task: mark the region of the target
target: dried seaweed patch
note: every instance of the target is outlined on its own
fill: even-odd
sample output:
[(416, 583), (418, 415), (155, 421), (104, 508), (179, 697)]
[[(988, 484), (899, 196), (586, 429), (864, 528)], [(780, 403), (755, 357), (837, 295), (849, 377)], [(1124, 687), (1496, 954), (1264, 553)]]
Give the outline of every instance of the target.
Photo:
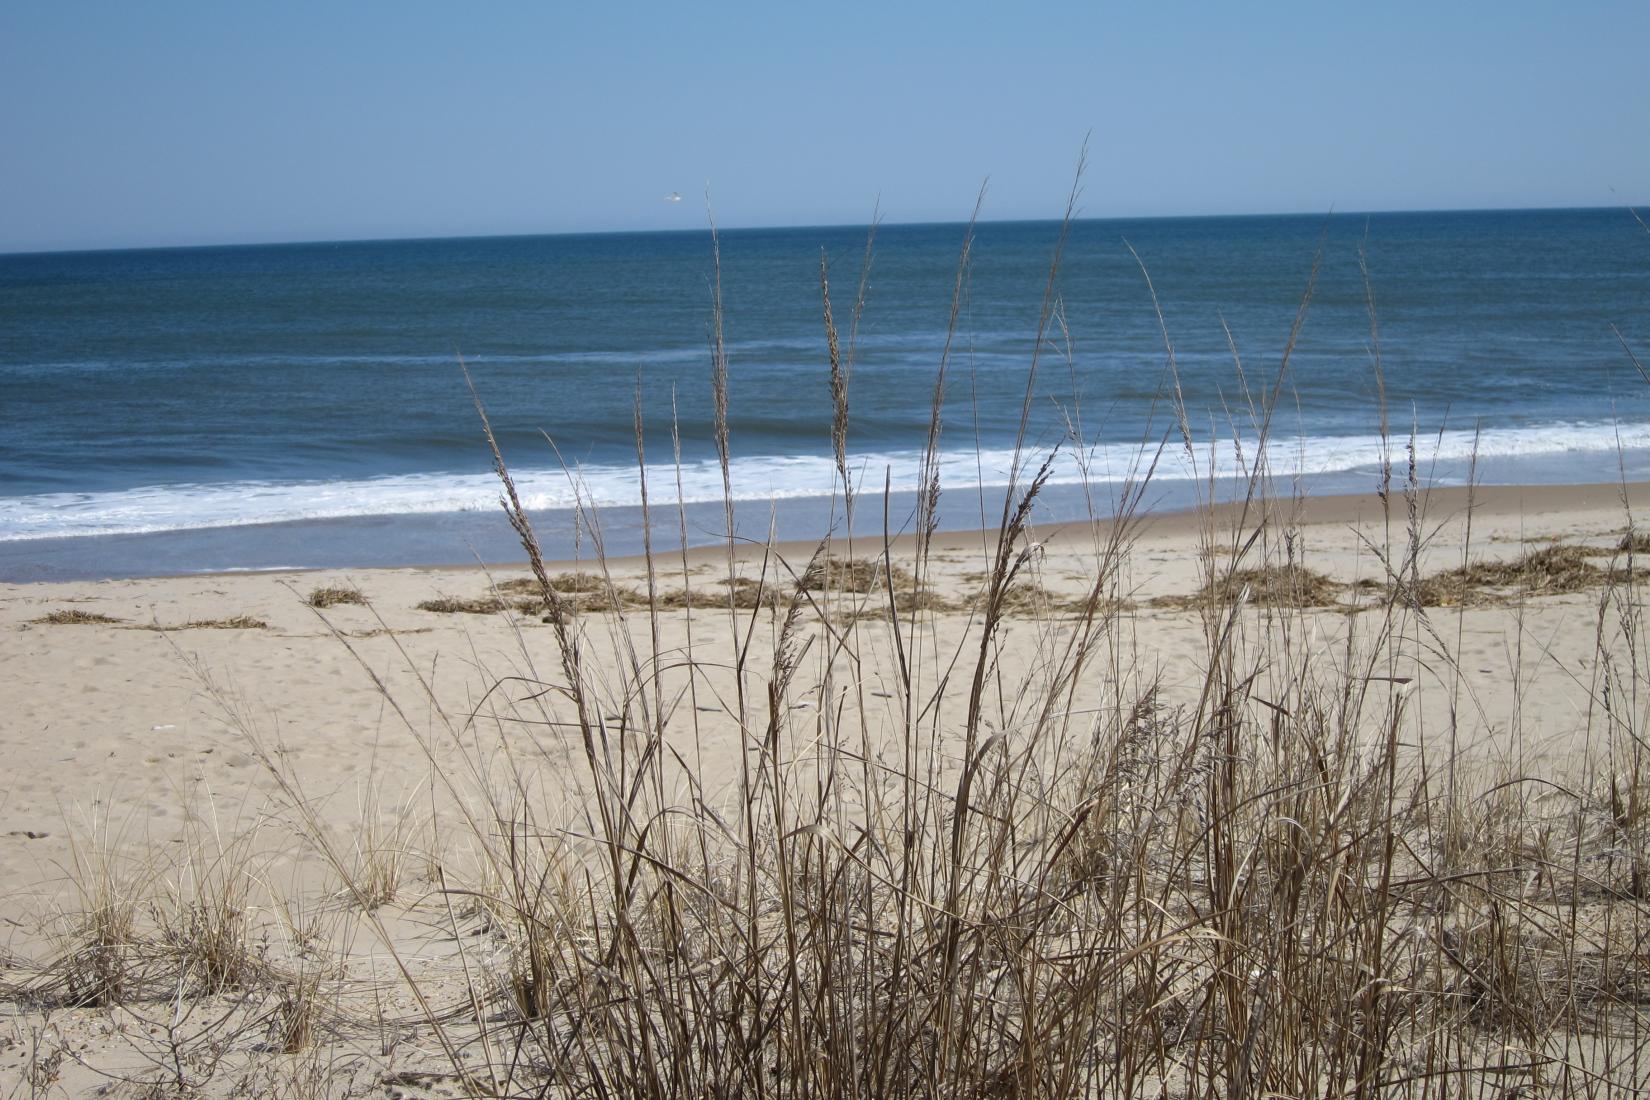
[(28, 621), (33, 625), (77, 625), (118, 624), (125, 620), (103, 614), (75, 609), (58, 609), (37, 618)]
[(366, 605), (367, 601), (364, 595), (355, 588), (339, 586), (329, 586), (314, 588), (305, 601), (311, 608), (324, 609), (340, 605)]
[(1225, 606), (1238, 599), (1247, 590), (1249, 601), (1259, 606), (1279, 608), (1314, 608), (1335, 606), (1345, 586), (1319, 572), (1298, 564), (1264, 566), (1236, 571), (1217, 577), (1189, 596), (1164, 596), (1151, 601), (1152, 606), (1179, 609), (1188, 609)]

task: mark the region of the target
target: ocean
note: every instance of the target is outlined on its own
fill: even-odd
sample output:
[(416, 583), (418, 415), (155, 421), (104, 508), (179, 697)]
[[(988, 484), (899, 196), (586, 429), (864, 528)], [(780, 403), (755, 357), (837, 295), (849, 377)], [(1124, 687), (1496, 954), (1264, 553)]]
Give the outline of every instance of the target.
[[(725, 537), (711, 388), (714, 257), (709, 230), (0, 255), (0, 580), (73, 579), (223, 570), (459, 563), (518, 559), (464, 372), (466, 366), (551, 556), (635, 553), (642, 543), (636, 421), (639, 409), (656, 546)], [(1171, 509), (1226, 490), (1256, 456), (1255, 408), (1276, 390), (1267, 463), (1282, 492), (1361, 492), (1377, 487), (1383, 458), (1376, 346), (1397, 461), (1411, 434), (1428, 482), (1574, 483), (1650, 479), (1650, 388), (1622, 344), (1650, 360), (1650, 236), (1626, 208), (1075, 221), (1054, 284), (1059, 308), (1028, 384), (1058, 222), (987, 222), (977, 226), (950, 351), (941, 435), (942, 524), (965, 529), (1000, 514), (1025, 404), (1029, 461), (1056, 455), (1039, 518), (1050, 523), (1111, 510), (1131, 473), (1153, 465), (1143, 505)], [(720, 241), (733, 491), (740, 537), (816, 537), (842, 521), (833, 483), (830, 380), (819, 281), (820, 258), (829, 260), (834, 313), (846, 348), (867, 241), (865, 227), (723, 230)], [(908, 528), (966, 226), (880, 225), (853, 349), (848, 452), (862, 497), (856, 528)], [(1195, 446), (1187, 453), (1169, 399), (1177, 379)], [(1285, 373), (1279, 368), (1315, 268), (1315, 288)], [(583, 501), (596, 522), (574, 522)]]

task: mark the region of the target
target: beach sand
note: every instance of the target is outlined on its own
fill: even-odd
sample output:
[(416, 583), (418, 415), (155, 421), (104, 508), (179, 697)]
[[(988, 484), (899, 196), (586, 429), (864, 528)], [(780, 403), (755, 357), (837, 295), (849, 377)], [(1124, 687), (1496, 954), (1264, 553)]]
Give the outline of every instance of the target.
[[(51, 915), (73, 907), (90, 853), (116, 854), (165, 878), (168, 858), (210, 832), (261, 836), (238, 857), (256, 862), (259, 883), (295, 894), (337, 892), (335, 876), (290, 818), (296, 798), (349, 851), (364, 830), (386, 836), (405, 854), (396, 905), (409, 915), (432, 896), (441, 861), (461, 859), (462, 794), (508, 780), (507, 760), (527, 760), (534, 793), (576, 828), (591, 784), (575, 728), (537, 721), (536, 698), (564, 681), (553, 629), (539, 612), (472, 614), (420, 610), (424, 600), (482, 598), (527, 570), (512, 566), (221, 574), (87, 583), (0, 585), (0, 927), (14, 960), (49, 955)], [(1279, 616), (1294, 622), (1290, 643), (1338, 665), (1358, 662), (1364, 636), (1397, 633), (1400, 642), (1374, 665), (1380, 689), (1411, 692), (1406, 749), (1437, 762), (1454, 747), (1492, 773), (1562, 775), (1578, 769), (1599, 729), (1601, 584), (1553, 594), (1486, 588), (1481, 605), (1433, 607), (1394, 628), (1384, 616), (1385, 555), (1405, 542), (1406, 502), (1368, 496), (1272, 502), (1264, 519), (1255, 509), (1144, 516), (1102, 596), (1124, 601), (1104, 654), (1070, 696), (1071, 711), (1100, 710), (1152, 682), (1170, 703), (1195, 705), (1211, 622), (1188, 598), (1257, 529), (1244, 564), (1295, 560), (1343, 585), (1319, 609), (1245, 609), (1241, 629), (1263, 638)], [(650, 618), (644, 604), (619, 620), (596, 611), (573, 618), (592, 677), (613, 686), (602, 706), (621, 709), (620, 684), (659, 676), (657, 701), (670, 713), (676, 779), (713, 805), (732, 797), (740, 773), (739, 694), (729, 669), (745, 644), (769, 662), (785, 613), (725, 608), (729, 549), (712, 546), (655, 562), (658, 591), (695, 591), (707, 604)], [(815, 737), (820, 704), (854, 707), (893, 744), (901, 728), (898, 666), (905, 659), (931, 671), (971, 663), (992, 536), (964, 532), (936, 536), (929, 581), (949, 611), (919, 614), (897, 637), (884, 617), (859, 622), (858, 682), (818, 688), (826, 631), (812, 623), (785, 704), (793, 737)], [(1469, 561), (1510, 560), (1555, 542), (1587, 545), (1607, 569), (1632, 515), (1650, 514), (1650, 485), (1479, 488), (1435, 490), (1420, 496), (1421, 573), (1439, 573)], [(1031, 533), (1038, 546), (1027, 567), (1037, 586), (1008, 617), (994, 664), (1001, 683), (1029, 683), (1069, 636), (1070, 604), (1091, 591), (1109, 526), (1070, 525)], [(785, 544), (766, 557), (766, 584), (787, 599), (814, 546)], [(1259, 697), (1293, 673), (1275, 644), (1253, 671)], [(605, 564), (614, 585), (645, 592), (647, 564), (631, 558)], [(357, 589), (368, 602), (313, 609), (305, 601), (314, 589)], [(764, 547), (735, 547), (737, 574), (764, 578)], [(910, 566), (915, 543), (906, 535), (892, 541), (892, 560)], [(868, 559), (883, 549), (864, 541), (832, 552)], [(100, 1035), (86, 1022), (77, 1033), (95, 1063)], [(48, 622), (63, 611), (108, 617), (112, 622)], [(589, 561), (554, 564), (552, 573), (599, 571)], [(745, 709), (763, 715), (767, 700), (752, 694)], [(189, 624), (246, 618), (263, 626)], [(408, 933), (441, 960), (451, 956)]]
[[(391, 800), (428, 787), (430, 761), (373, 682), (378, 676), (420, 729), (427, 728), (425, 686), (449, 715), (468, 716), (488, 689), (511, 676), (550, 681), (559, 674), (552, 631), (537, 614), (443, 614), (418, 609), (418, 603), (444, 597), (475, 600), (528, 571), (509, 565), (211, 575), (61, 584), (0, 585), (0, 744), (9, 777), (0, 783), (0, 873), (11, 928), (69, 860), (69, 835), (91, 815), (114, 822), (129, 841), (165, 844), (192, 795), (209, 795), (221, 813), (249, 813), (272, 788), (245, 740), (249, 731), (280, 747), (312, 795), (346, 823), (369, 787)], [(1418, 678), (1423, 728), (1454, 695), (1463, 711), (1460, 738), (1492, 750), (1563, 759), (1585, 732), (1592, 690), (1599, 593), (1595, 590), (1527, 598), (1511, 606), (1432, 609), (1435, 626), (1459, 643), (1460, 684)], [(1613, 551), (1633, 510), (1650, 516), (1650, 485), (1479, 487), (1469, 514), (1464, 490), (1435, 490), (1423, 497), (1424, 571), (1443, 571), (1470, 560), (1506, 560), (1557, 539)], [(1116, 582), (1137, 674), (1159, 675), (1169, 690), (1200, 680), (1204, 626), (1198, 610), (1153, 603), (1193, 594), (1203, 582), (1211, 520), (1220, 557), (1230, 548), (1236, 508), (1145, 517)], [(1296, 530), (1303, 563), (1345, 584), (1385, 578), (1377, 549), (1403, 537), (1402, 502), (1391, 517), (1371, 495), (1274, 504), (1266, 545), (1248, 551), (1253, 560), (1281, 555), (1284, 527)], [(658, 561), (656, 585), (662, 593), (693, 589), (709, 606), (661, 614), (661, 649), (672, 654), (692, 654), (723, 662), (734, 644), (724, 597), (728, 550), (713, 547)], [(1094, 583), (1097, 533), (1071, 525), (1042, 532), (1036, 582), (1060, 600), (1080, 599)], [(961, 608), (979, 594), (992, 540), (980, 531), (936, 535), (931, 579), (936, 592)], [(738, 750), (727, 694), (698, 708), (706, 785), (730, 783)], [(1013, 681), (1039, 656), (1061, 614), (1027, 609), (1010, 623), (1001, 661)], [(865, 677), (873, 692), (892, 690), (895, 655), (881, 619), (866, 635)], [(936, 649), (956, 649), (978, 615), (960, 609), (922, 619)], [(786, 594), (815, 546), (780, 544), (767, 579)], [(1361, 619), (1326, 608), (1308, 614), (1323, 646), (1335, 648)], [(606, 615), (582, 616), (587, 646), (611, 663), (623, 660)], [(340, 605), (318, 612), (304, 602), (312, 590), (329, 587), (357, 588), (370, 605)], [(645, 590), (645, 564), (637, 558), (606, 563), (615, 585)], [(59, 610), (107, 616), (119, 622), (62, 625), (38, 621)], [(737, 547), (737, 572), (760, 578), (762, 547)], [(645, 607), (629, 611), (629, 636), (645, 644), (648, 618)], [(267, 624), (261, 628), (187, 626), (243, 617)], [(909, 562), (914, 540), (902, 535), (891, 543), (895, 562)], [(593, 572), (589, 561), (556, 563), (551, 572)], [(1523, 686), (1520, 714), (1508, 713), (1514, 675)], [(558, 754), (577, 748), (553, 731), (547, 741)], [(861, 541), (852, 554), (873, 558), (883, 547)], [(759, 612), (755, 629), (772, 634), (774, 616)], [(752, 623), (747, 609), (736, 616), (741, 635)]]

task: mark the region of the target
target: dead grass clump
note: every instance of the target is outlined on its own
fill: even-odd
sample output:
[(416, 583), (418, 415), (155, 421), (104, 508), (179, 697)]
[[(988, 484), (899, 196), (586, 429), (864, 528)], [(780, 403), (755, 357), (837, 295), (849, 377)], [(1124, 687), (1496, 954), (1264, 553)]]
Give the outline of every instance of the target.
[(1446, 607), (1494, 603), (1516, 592), (1532, 595), (1550, 595), (1577, 592), (1600, 585), (1609, 579), (1611, 573), (1588, 560), (1599, 553), (1594, 549), (1574, 544), (1556, 544), (1531, 551), (1512, 561), (1482, 561), (1427, 576), (1416, 585), (1400, 584), (1400, 593), (1413, 588), (1414, 601), (1421, 606)]
[[(635, 590), (612, 584), (605, 576), (584, 572), (562, 572), (549, 576), (550, 586), (566, 609), (574, 613), (592, 613), (615, 612), (646, 605), (646, 597)], [(513, 605), (518, 612), (526, 614), (539, 614), (547, 611), (540, 585), (535, 577), (510, 579), (496, 586), (499, 592), (524, 597)]]
[(1558, 544), (1532, 551), (1511, 562), (1482, 562), (1463, 567), (1461, 573), (1467, 583), (1482, 587), (1495, 586), (1510, 587), (1515, 585), (1535, 593), (1557, 593), (1577, 591), (1601, 583), (1608, 574), (1588, 559), (1596, 552), (1585, 546)]
[(197, 619), (178, 624), (151, 623), (141, 625), (138, 629), (161, 632), (196, 629), (221, 629), (260, 630), (269, 629), (269, 624), (265, 621), (249, 615), (240, 615), (215, 619)]
[(1418, 582), (1400, 582), (1398, 589), (1402, 597), (1419, 606), (1426, 607), (1459, 607), (1492, 602), (1494, 597), (1483, 592), (1463, 575), (1463, 570), (1457, 569), (1421, 578)]
[(811, 591), (833, 590), (841, 592), (861, 594), (882, 591), (890, 582), (895, 589), (908, 588), (914, 584), (914, 578), (910, 571), (897, 563), (890, 563), (883, 559), (841, 558), (832, 556), (825, 559), (822, 567), (802, 579), (802, 588)]
[(312, 590), (305, 602), (312, 608), (324, 609), (339, 605), (366, 605), (367, 601), (364, 595), (355, 588), (336, 586), (328, 587), (318, 587)]
[(240, 615), (224, 618), (191, 620), (174, 629), (240, 629), (259, 630), (268, 629), (269, 624), (261, 619), (246, 615)]
[(347, 870), (347, 892), (355, 903), (369, 912), (393, 901), (401, 891), (413, 860), (415, 820), (412, 814), (415, 801), (411, 794), (398, 805), (385, 806), (377, 790), (369, 788), (363, 795), (357, 813), (353, 858)]
[(1220, 607), (1234, 602), (1247, 591), (1248, 601), (1254, 605), (1278, 608), (1315, 608), (1335, 606), (1345, 586), (1321, 573), (1298, 564), (1264, 566), (1240, 570), (1217, 577), (1189, 596), (1164, 596), (1151, 601), (1153, 606), (1180, 609)]
[[(886, 586), (893, 584), (892, 610), (901, 614), (919, 611), (942, 612), (960, 610), (960, 605), (934, 592), (928, 585), (917, 586), (913, 573), (896, 563), (891, 566), (879, 559), (829, 557), (802, 573), (794, 585), (774, 579), (740, 576), (721, 581), (721, 586), (692, 590), (673, 590), (660, 593), (657, 602), (662, 609), (726, 609), (731, 604), (735, 610), (778, 610), (788, 606), (799, 593), (837, 592), (845, 596), (862, 596), (866, 598), (847, 611), (849, 620), (886, 619), (891, 615)], [(630, 594), (637, 603), (645, 603), (645, 596)]]
[[(610, 590), (605, 587), (599, 590), (576, 594), (568, 601), (577, 613), (591, 613), (614, 612), (646, 606), (647, 600), (645, 595), (628, 589), (618, 588)], [(539, 602), (534, 600), (533, 607), (537, 610), (542, 608)]]
[(59, 609), (29, 621), (33, 625), (75, 625), (116, 624), (125, 620), (103, 614), (75, 609)]
[(552, 586), (557, 592), (576, 593), (591, 593), (605, 590), (609, 583), (601, 576), (595, 574), (580, 572), (562, 572), (550, 576)]
[(244, 985), (257, 969), (256, 960), (250, 949), (246, 916), (246, 900), (244, 888), (228, 887), (222, 893), (198, 898), (182, 908), (162, 931), (164, 942), (174, 953), (182, 969), (207, 993), (215, 994)]
[[(1113, 597), (1102, 597), (1095, 603), (1093, 614), (1096, 619), (1102, 620), (1137, 609), (1136, 603), (1130, 600)], [(1083, 615), (1089, 613), (1088, 597), (1067, 598), (1051, 593), (1052, 598), (1056, 601), (1052, 608), (1069, 615)]]
[(938, 593), (926, 585), (919, 588), (912, 584), (896, 590), (891, 605), (885, 594), (879, 596), (872, 594), (860, 605), (854, 607), (850, 610), (849, 619), (853, 621), (891, 620), (895, 614), (904, 615), (922, 612), (935, 613), (945, 613), (963, 610), (965, 606)]
[[(550, 576), (551, 587), (559, 594), (580, 594), (600, 592), (606, 589), (608, 582), (599, 575), (583, 572), (561, 572)], [(500, 593), (515, 595), (536, 595), (540, 592), (538, 580), (533, 577), (518, 577), (501, 582), (496, 587)]]
[(659, 593), (658, 605), (664, 609), (726, 609), (730, 604), (738, 610), (777, 609), (788, 600), (789, 592), (783, 592), (772, 583), (750, 577), (739, 576), (723, 581), (721, 590), (711, 587), (694, 590), (673, 590)]
[(246, 831), (222, 827), (215, 819), (201, 817), (191, 811), (187, 815), (181, 853), (164, 881), (165, 889), (154, 923), (158, 929), (157, 946), (190, 986), (210, 995), (249, 986), (262, 969), (252, 946), (248, 915), (251, 909), (252, 855), (258, 833), (256, 826)]
[(921, 612), (943, 613), (962, 610), (965, 606), (940, 594), (927, 584), (918, 584), (916, 576), (906, 567), (882, 558), (873, 559), (828, 556), (800, 578), (797, 588), (805, 592), (833, 592), (848, 596), (865, 597), (852, 605), (848, 612), (849, 620), (886, 620), (894, 615)]
[(131, 907), (112, 906), (88, 912), (76, 934), (78, 941), (74, 947), (61, 955), (61, 977), (62, 1003), (69, 1007), (110, 1007), (123, 1003), (133, 976), (135, 950)]
[[(1010, 586), (1003, 594), (999, 606), (1001, 613), (1007, 615), (1020, 615), (1030, 612), (1048, 612), (1056, 610), (1064, 601), (1042, 586), (1032, 581), (1020, 581)], [(968, 601), (968, 606), (973, 609), (984, 610), (989, 594), (983, 590)]]
[(129, 899), (111, 896), (98, 905), (83, 911), (59, 953), (47, 996), (69, 1007), (108, 1007), (122, 1004), (135, 978), (137, 941), (136, 932), (137, 905)]
[(695, 591), (686, 589), (665, 591), (658, 594), (657, 601), (660, 608), (674, 610), (715, 606), (720, 602), (720, 606), (726, 606), (726, 597), (719, 594), (703, 590)]
[(723, 582), (731, 592), (733, 606), (738, 609), (747, 610), (762, 608), (778, 608), (780, 601), (780, 591), (771, 583), (748, 577), (735, 577)]
[(494, 614), (502, 611), (511, 606), (507, 601), (495, 596), (488, 596), (470, 599), (443, 596), (423, 601), (416, 605), (417, 610), (445, 614)]
[[(510, 600), (498, 595), (488, 595), (469, 599), (445, 596), (423, 601), (416, 605), (418, 610), (447, 614), (494, 614), (509, 610), (524, 615), (539, 615), (547, 610), (535, 579), (517, 578), (500, 584), (497, 591), (519, 597)], [(552, 578), (552, 585), (567, 609), (576, 613), (596, 613), (622, 610), (645, 605), (645, 597), (629, 589), (608, 586), (606, 582), (587, 574), (564, 573)], [(558, 582), (562, 578), (570, 578), (569, 588), (562, 588)]]
[[(1085, 613), (1088, 600), (1084, 597), (1072, 598), (1053, 591), (1033, 581), (1021, 580), (1011, 585), (1001, 597), (999, 610), (1001, 614), (1012, 617), (1035, 616), (1060, 616)], [(1096, 614), (1104, 615), (1124, 610), (1131, 606), (1124, 601), (1101, 600), (1096, 607)], [(984, 611), (988, 594), (982, 591), (968, 600), (966, 606), (972, 610)]]
[(316, 1038), (320, 1013), (319, 991), (320, 977), (318, 972), (306, 971), (286, 978), (279, 983), (275, 1017), (275, 1032), (276, 1044), (281, 1053), (289, 1055), (298, 1054), (309, 1048)]
[(54, 959), (40, 970), (29, 990), (32, 1000), (71, 1007), (108, 1007), (122, 1004), (139, 983), (140, 901), (148, 874), (124, 854), (124, 839), (105, 817), (95, 817), (80, 829), (70, 830), (71, 862), (67, 873), (73, 893), (73, 908), (58, 915), (47, 931), (55, 946)]

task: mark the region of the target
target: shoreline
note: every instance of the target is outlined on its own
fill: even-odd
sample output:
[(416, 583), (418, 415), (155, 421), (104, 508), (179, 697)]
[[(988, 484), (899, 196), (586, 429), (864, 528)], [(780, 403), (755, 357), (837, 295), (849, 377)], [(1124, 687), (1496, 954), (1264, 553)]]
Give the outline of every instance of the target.
[[(1644, 509), (1650, 515), (1650, 482), (1567, 485), (1439, 486), (1418, 493), (1420, 511), (1436, 520), (1464, 513), (1470, 503), (1474, 517), (1497, 524), (1522, 516), (1586, 516), (1621, 508), (1624, 499), (1632, 510)], [(1141, 512), (1134, 518), (1138, 538), (1181, 538), (1209, 529), (1230, 530), (1245, 506), (1223, 502), (1210, 507)], [(1360, 524), (1383, 514), (1383, 505), (1376, 493), (1335, 494), (1299, 498), (1300, 513), (1290, 518), (1305, 528)], [(933, 551), (940, 553), (977, 549), (997, 537), (991, 527), (936, 531)], [(1046, 545), (1075, 536), (1090, 525), (1082, 520), (1033, 526)], [(482, 565), (430, 565), (417, 567), (427, 571), (507, 570), (520, 568), (521, 562), (489, 562)], [(805, 559), (817, 543), (809, 540), (779, 539), (773, 548), (785, 557)], [(696, 546), (688, 549), (690, 564), (725, 560), (726, 545)], [(614, 571), (628, 571), (642, 567), (645, 557), (624, 554), (606, 559)], [(887, 543), (897, 553), (914, 553), (917, 537), (909, 532), (892, 536)], [(546, 566), (555, 572), (590, 563), (590, 559), (546, 560)], [(1273, 518), (1296, 507), (1295, 500), (1271, 501), (1267, 506)], [(1393, 522), (1402, 525), (1403, 497), (1393, 494)], [(1097, 529), (1110, 529), (1116, 522), (1108, 517), (1094, 522)], [(1251, 508), (1250, 524), (1261, 516), (1257, 506)], [(679, 551), (671, 549), (668, 560), (679, 560)], [(880, 539), (873, 539), (873, 553), (880, 551)], [(861, 535), (854, 542), (863, 546), (867, 540)]]
[[(1474, 516), (1500, 523), (1518, 516), (1558, 516), (1629, 508), (1650, 515), (1650, 481), (1562, 485), (1541, 483), (1430, 487), (1419, 492), (1421, 510), (1436, 517), (1464, 512), (1471, 500)], [(0, 544), (0, 586), (65, 584), (259, 576), (270, 577), (405, 570), (429, 573), (520, 570), (526, 558), (496, 555), (467, 562), (429, 560), (355, 565), (276, 565), (87, 576), (15, 578), (4, 573), (6, 544)], [(1268, 503), (1272, 516), (1285, 515), (1306, 528), (1367, 523), (1383, 512), (1377, 493), (1310, 494)], [(1133, 519), (1137, 536), (1184, 536), (1214, 525), (1230, 527), (1243, 505), (1227, 501), (1213, 505), (1142, 510)], [(941, 528), (935, 535), (935, 551), (955, 552), (987, 545), (994, 535), (989, 527)], [(685, 549), (690, 565), (726, 560), (726, 535), (707, 532)], [(673, 525), (655, 514), (656, 562), (679, 562), (683, 553)], [(1056, 520), (1033, 525), (1050, 544), (1090, 526), (1086, 520)], [(280, 524), (204, 529), (200, 534), (232, 533), (233, 537), (252, 537), (271, 528), (294, 530), (311, 526), (315, 520)], [(775, 540), (774, 549), (787, 557), (807, 557), (819, 539), (790, 537)], [(551, 571), (566, 571), (595, 562), (594, 554), (546, 556)], [(505, 526), (501, 514), (458, 513), (456, 525), (473, 524), (478, 530)], [(158, 532), (141, 535), (98, 535), (58, 541), (117, 543), (125, 539), (187, 535), (191, 532)], [(646, 559), (639, 553), (619, 553), (605, 557), (612, 571), (639, 570)], [(898, 554), (912, 553), (917, 536), (907, 531), (892, 535), (887, 541)], [(880, 547), (884, 537), (880, 531), (862, 531), (853, 537), (854, 545)], [(739, 557), (748, 557), (760, 544), (741, 535)], [(366, 523), (393, 523), (406, 517), (358, 517)], [(1394, 520), (1402, 521), (1403, 498), (1393, 494)], [(1097, 530), (1109, 529), (1116, 520), (1107, 515), (1093, 521)], [(807, 498), (803, 503), (816, 513), (825, 498)], [(520, 551), (513, 531), (502, 545)], [(880, 506), (880, 496), (862, 496)], [(658, 509), (674, 519), (674, 508)], [(21, 539), (10, 547), (30, 545)], [(320, 522), (351, 524), (348, 520)]]

